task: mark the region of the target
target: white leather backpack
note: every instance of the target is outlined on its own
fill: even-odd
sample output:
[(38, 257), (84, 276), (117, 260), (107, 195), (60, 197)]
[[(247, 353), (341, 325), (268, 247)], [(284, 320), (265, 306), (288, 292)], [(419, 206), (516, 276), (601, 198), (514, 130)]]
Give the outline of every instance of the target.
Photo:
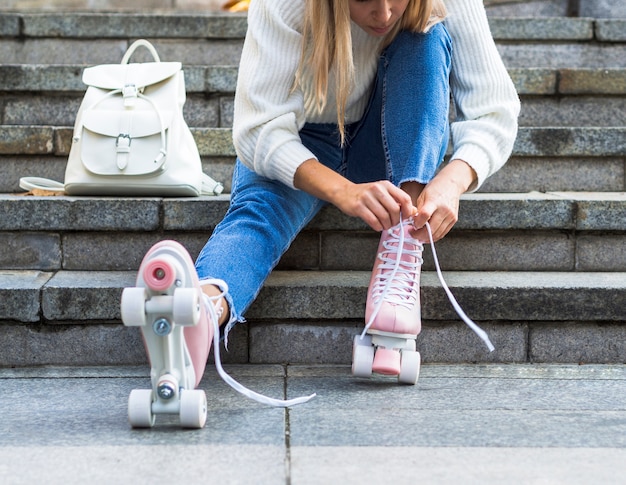
[[(28, 191), (37, 188), (74, 195), (165, 196), (183, 196), (216, 195), (222, 192), (224, 186), (202, 172), (201, 159), (194, 139), (183, 117), (183, 108), (186, 98), (184, 75), (181, 62), (161, 62), (155, 48), (147, 41), (142, 39), (133, 43), (126, 52), (120, 64), (94, 66), (84, 70), (82, 81), (88, 86), (76, 118), (66, 171), (64, 184), (36, 177), (20, 178), (20, 186)], [(147, 47), (156, 62), (140, 63), (129, 63), (130, 58), (139, 46)]]

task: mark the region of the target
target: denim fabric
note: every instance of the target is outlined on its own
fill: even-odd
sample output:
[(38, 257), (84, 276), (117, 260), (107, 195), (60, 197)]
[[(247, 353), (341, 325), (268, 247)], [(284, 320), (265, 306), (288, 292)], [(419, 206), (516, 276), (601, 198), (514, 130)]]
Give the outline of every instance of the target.
[[(300, 133), (303, 144), (314, 153), (320, 162), (357, 183), (388, 179), (398, 186), (405, 181), (430, 182), (443, 158), (448, 143), (449, 75), (451, 56), (451, 40), (443, 24), (438, 24), (426, 34), (400, 33), (381, 55), (376, 79), (369, 105), (361, 121), (346, 126), (348, 143), (342, 147), (339, 142), (337, 126), (333, 124), (306, 124)], [(326, 203), (302, 191), (292, 189), (279, 182), (259, 176), (237, 160), (233, 177), (230, 208), (197, 258), (196, 266), (200, 279), (220, 278), (229, 284), (230, 325), (244, 320), (243, 315), (258, 294), (266, 278), (297, 235)]]

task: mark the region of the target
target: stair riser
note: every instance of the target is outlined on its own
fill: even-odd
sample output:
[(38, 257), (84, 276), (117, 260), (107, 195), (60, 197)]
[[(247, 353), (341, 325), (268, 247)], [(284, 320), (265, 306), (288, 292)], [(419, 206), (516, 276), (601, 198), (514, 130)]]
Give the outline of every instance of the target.
[[(199, 64), (236, 65), (240, 55), (245, 29), (245, 19), (204, 16), (173, 17), (113, 15), (103, 16), (65, 14), (58, 16), (52, 15), (16, 16), (4, 18), (1, 26), (0, 61), (10, 64), (87, 64), (119, 63), (131, 40), (137, 37), (149, 38), (156, 47), (162, 60), (177, 60), (189, 65)], [(511, 67), (521, 66), (548, 67), (607, 67), (624, 66), (625, 20), (559, 19), (491, 19), (492, 30), (505, 64)], [(150, 60), (148, 53), (138, 52), (136, 59), (142, 61)], [(129, 39), (128, 32), (136, 32), (136, 36)], [(71, 56), (63, 55), (71, 51)]]
[[(519, 130), (511, 161), (502, 171), (489, 180), (481, 191), (486, 192), (524, 192), (532, 190), (553, 191), (625, 191), (624, 163), (626, 152), (626, 128), (533, 128), (523, 127)], [(0, 192), (20, 192), (18, 183), (21, 176), (42, 176), (63, 181), (65, 167), (70, 148), (71, 128), (64, 128), (28, 126), (5, 126), (0, 144), (0, 168), (4, 175), (0, 180)], [(224, 128), (196, 128), (192, 130), (204, 162), (205, 171), (225, 184), (227, 193), (230, 189), (233, 163), (235, 155), (231, 140), (231, 130)]]
[[(417, 345), (424, 363), (525, 363), (564, 363), (601, 364), (626, 362), (626, 348), (619, 343), (626, 341), (626, 328), (622, 325), (605, 324), (599, 325), (595, 322), (557, 323), (544, 322), (528, 323), (501, 323), (481, 322), (497, 349), (490, 354), (475, 335), (459, 321), (439, 322), (424, 321), (422, 333), (418, 336)], [(148, 365), (139, 331), (120, 325), (63, 325), (51, 327), (27, 326), (3, 323), (4, 335), (13, 344), (0, 354), (0, 367), (60, 365), (77, 366), (112, 365)], [(351, 364), (352, 339), (362, 330), (363, 323), (359, 321), (332, 324), (290, 323), (263, 324), (252, 321), (247, 324), (237, 326), (229, 336), (229, 352), (222, 351), (223, 363), (284, 364)]]
[[(531, 66), (537, 68), (611, 68), (626, 67), (626, 45), (621, 44), (505, 44), (499, 43), (498, 49), (506, 66), (510, 68), (523, 68)], [(0, 58), (4, 64), (75, 64), (90, 65), (119, 63), (128, 45), (126, 41), (117, 40), (109, 41), (104, 40), (90, 41), (43, 39), (23, 42), (0, 40)], [(241, 52), (242, 42), (237, 40), (209, 41), (202, 43), (195, 41), (153, 41), (163, 61), (176, 60), (187, 66), (200, 65), (237, 65)], [(151, 59), (138, 57), (136, 61), (148, 61)], [(72, 57), (67, 57), (66, 52), (72, 52)]]
[[(512, 231), (508, 233), (487, 231), (475, 233), (455, 229), (449, 236), (435, 245), (443, 270), (482, 271), (593, 271), (626, 272), (626, 234), (573, 235), (556, 231), (535, 232), (529, 231)], [(60, 235), (48, 233), (0, 233), (0, 245), (6, 249), (0, 258), (0, 265), (3, 269), (55, 271), (61, 269), (76, 271), (117, 271), (136, 270), (147, 249), (163, 238), (172, 238), (184, 243), (193, 255), (197, 255), (211, 233), (201, 234), (177, 233), (154, 234), (94, 233)], [(278, 265), (278, 269), (370, 270), (376, 255), (378, 235), (372, 233), (362, 234), (347, 233), (323, 234), (304, 232), (296, 240)], [(424, 270), (434, 270), (434, 262), (428, 245), (424, 252)]]
[[(619, 323), (626, 319), (626, 308), (622, 302), (626, 285), (622, 273), (582, 273), (576, 276), (565, 273), (536, 273), (460, 272), (446, 271), (446, 281), (465, 312), (477, 321), (590, 321)], [(1, 274), (3, 306), (0, 310), (0, 320), (13, 320), (28, 323), (77, 323), (120, 322), (119, 304), (122, 288), (135, 285), (135, 272), (59, 272), (55, 274), (35, 272), (6, 271)], [(283, 271), (272, 274), (245, 316), (249, 319), (300, 321), (305, 320), (332, 321), (362, 318), (370, 271), (345, 273)], [(423, 272), (421, 278), (422, 319), (427, 320), (454, 320), (458, 318), (433, 272)]]
[[(531, 66), (510, 68), (509, 73), (519, 93), (524, 96), (537, 95), (541, 96), (560, 95), (559, 100), (562, 96), (591, 94), (606, 95), (626, 95), (626, 71), (623, 67), (609, 68), (538, 68)], [(0, 65), (0, 91), (11, 93), (27, 93), (31, 96), (36, 96), (38, 91), (59, 95), (66, 94), (81, 97), (86, 87), (82, 82), (83, 65), (43, 65)], [(184, 65), (187, 94), (232, 94), (235, 90), (238, 70), (235, 63), (222, 66)]]
[[(554, 191), (563, 191), (622, 192), (626, 190), (626, 163), (624, 157), (592, 157), (583, 156), (558, 158), (550, 157), (514, 157), (509, 160), (503, 169), (487, 180), (480, 192), (489, 193), (526, 192), (535, 191), (547, 192)], [(40, 176), (60, 181), (64, 180), (67, 157), (22, 156), (0, 156), (0, 170), (2, 174), (0, 181), (0, 193), (9, 193), (24, 192), (19, 187), (19, 178), (25, 176)], [(230, 193), (234, 158), (220, 157), (203, 157), (203, 165), (204, 171), (223, 183), (226, 193)]]
[[(523, 127), (519, 129), (512, 156), (537, 157), (601, 157), (622, 156), (626, 155), (626, 127), (583, 127), (579, 128), (553, 127), (543, 128)], [(45, 155), (68, 156), (71, 146), (72, 129), (68, 126), (63, 128), (48, 126), (5, 126), (3, 130), (3, 138), (0, 142), (0, 155)], [(235, 152), (232, 143), (232, 131), (227, 128), (191, 128), (201, 156), (235, 157)]]
[[(8, 250), (0, 258), (0, 267), (9, 269), (74, 270), (135, 270), (149, 246), (164, 238), (174, 238), (186, 245), (195, 257), (227, 210), (229, 197), (180, 199), (91, 198), (1, 196), (0, 207), (6, 215), (0, 222), (0, 239)], [(623, 195), (609, 194), (597, 200), (577, 200), (566, 194), (536, 194), (480, 195), (464, 196), (460, 209), (459, 220), (451, 234), (436, 245), (445, 268), (463, 270), (546, 270), (625, 271), (626, 201)], [(281, 267), (290, 269), (367, 270), (371, 267), (379, 237), (358, 219), (347, 217), (335, 208), (326, 206), (298, 237), (281, 262)], [(425, 268), (432, 269), (430, 250), (425, 250)]]
[[(1, 120), (3, 125), (47, 125), (65, 127), (74, 125), (82, 97), (82, 92), (80, 96), (53, 96), (37, 95), (5, 96), (0, 106), (4, 105), (4, 115)], [(232, 127), (232, 97), (213, 96), (208, 98), (201, 95), (189, 95), (183, 113), (188, 125), (194, 127)]]
[[(128, 40), (112, 39), (84, 40), (49, 38), (21, 40), (0, 39), (0, 59), (3, 64), (75, 64), (82, 65), (119, 64), (130, 44)], [(178, 61), (186, 65), (238, 65), (243, 43), (242, 39), (228, 40), (203, 39), (161, 40), (150, 38), (162, 61)], [(132, 58), (133, 62), (148, 62), (153, 60), (149, 54), (139, 52)], [(142, 34), (137, 37), (148, 37)], [(66, 55), (71, 51), (71, 56)]]
[[(128, 32), (140, 33), (142, 37), (177, 39), (241, 39), (245, 35), (247, 20), (245, 15), (174, 14), (154, 15), (123, 13), (65, 13), (5, 14), (0, 23), (0, 32), (4, 37), (91, 39), (128, 39)], [(531, 9), (524, 19), (496, 9), (488, 9), (491, 30), (496, 40), (584, 40), (617, 41), (624, 40), (623, 28), (625, 15), (615, 5), (603, 10), (584, 9), (580, 18), (573, 18), (561, 11), (553, 11), (546, 19), (536, 3), (526, 2)]]
[(17, 10), (39, 12), (46, 11), (55, 12), (67, 10), (72, 12), (81, 11), (87, 12), (100, 11), (106, 12), (113, 11), (128, 11), (128, 12), (161, 10), (166, 11), (170, 10), (174, 11), (179, 10), (184, 12), (191, 11), (205, 12), (210, 11), (219, 11), (223, 4), (223, 0), (134, 0), (130, 3), (126, 0), (99, 0), (95, 2), (91, 0), (3, 0), (2, 8), (10, 10)]
[[(606, 127), (626, 125), (626, 94), (622, 96), (590, 96), (551, 98), (543, 97), (522, 97), (522, 108), (519, 119), (520, 126), (535, 127), (576, 127), (583, 126)], [(74, 124), (82, 96), (52, 96), (23, 94), (19, 96), (13, 95), (5, 96), (0, 105), (0, 114), (0, 124), (9, 125), (49, 125), (66, 127)], [(199, 94), (188, 96), (183, 115), (188, 125), (192, 127), (231, 127), (233, 118), (233, 98), (229, 95), (212, 95), (208, 97)]]
[(502, 169), (487, 180), (480, 191), (485, 193), (522, 192), (538, 191), (545, 192), (558, 191), (591, 192), (622, 192), (626, 190), (626, 159), (622, 157), (607, 157), (601, 158), (580, 156), (556, 158), (552, 157), (512, 157)]

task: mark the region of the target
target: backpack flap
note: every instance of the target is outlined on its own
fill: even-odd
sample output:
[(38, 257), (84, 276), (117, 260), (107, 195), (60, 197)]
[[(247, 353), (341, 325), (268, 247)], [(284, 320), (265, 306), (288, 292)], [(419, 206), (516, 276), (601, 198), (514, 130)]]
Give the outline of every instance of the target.
[(173, 76), (183, 68), (181, 62), (151, 62), (149, 63), (115, 64), (109, 65), (102, 65), (90, 67), (84, 70), (82, 80), (87, 86), (91, 86), (106, 90), (122, 90), (127, 86), (134, 86), (139, 90), (152, 85), (163, 81)]
[(92, 174), (108, 176), (121, 175), (132, 176), (157, 174), (165, 169), (167, 149), (167, 132), (174, 117), (174, 111), (158, 111), (149, 105), (147, 109), (114, 110), (98, 108), (87, 110), (82, 114), (82, 136), (80, 151), (80, 156), (83, 166)]

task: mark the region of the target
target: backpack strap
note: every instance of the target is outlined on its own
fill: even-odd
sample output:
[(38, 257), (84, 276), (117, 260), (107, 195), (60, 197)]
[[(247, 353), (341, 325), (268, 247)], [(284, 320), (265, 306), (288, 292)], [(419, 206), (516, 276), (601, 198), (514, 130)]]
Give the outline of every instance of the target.
[(220, 195), (223, 191), (224, 187), (221, 183), (216, 181), (208, 175), (203, 173), (202, 180), (201, 195)]
[[(35, 189), (43, 190), (51, 192), (64, 193), (64, 184), (50, 179), (38, 177), (22, 177), (19, 181), (19, 187), (27, 191), (31, 191)], [(220, 195), (223, 191), (224, 188), (222, 183), (216, 181), (208, 175), (203, 173), (202, 176), (202, 180), (201, 195)]]
[(64, 193), (64, 184), (50, 179), (38, 177), (22, 177), (19, 181), (19, 186), (23, 189), (29, 191), (35, 190), (35, 189), (48, 191), (51, 192)]
[(122, 59), (120, 64), (128, 64), (132, 55), (139, 46), (144, 47), (148, 49), (156, 62), (161, 62), (158, 54), (156, 50), (152, 44), (148, 41), (144, 39), (139, 39), (132, 44), (128, 49)]

